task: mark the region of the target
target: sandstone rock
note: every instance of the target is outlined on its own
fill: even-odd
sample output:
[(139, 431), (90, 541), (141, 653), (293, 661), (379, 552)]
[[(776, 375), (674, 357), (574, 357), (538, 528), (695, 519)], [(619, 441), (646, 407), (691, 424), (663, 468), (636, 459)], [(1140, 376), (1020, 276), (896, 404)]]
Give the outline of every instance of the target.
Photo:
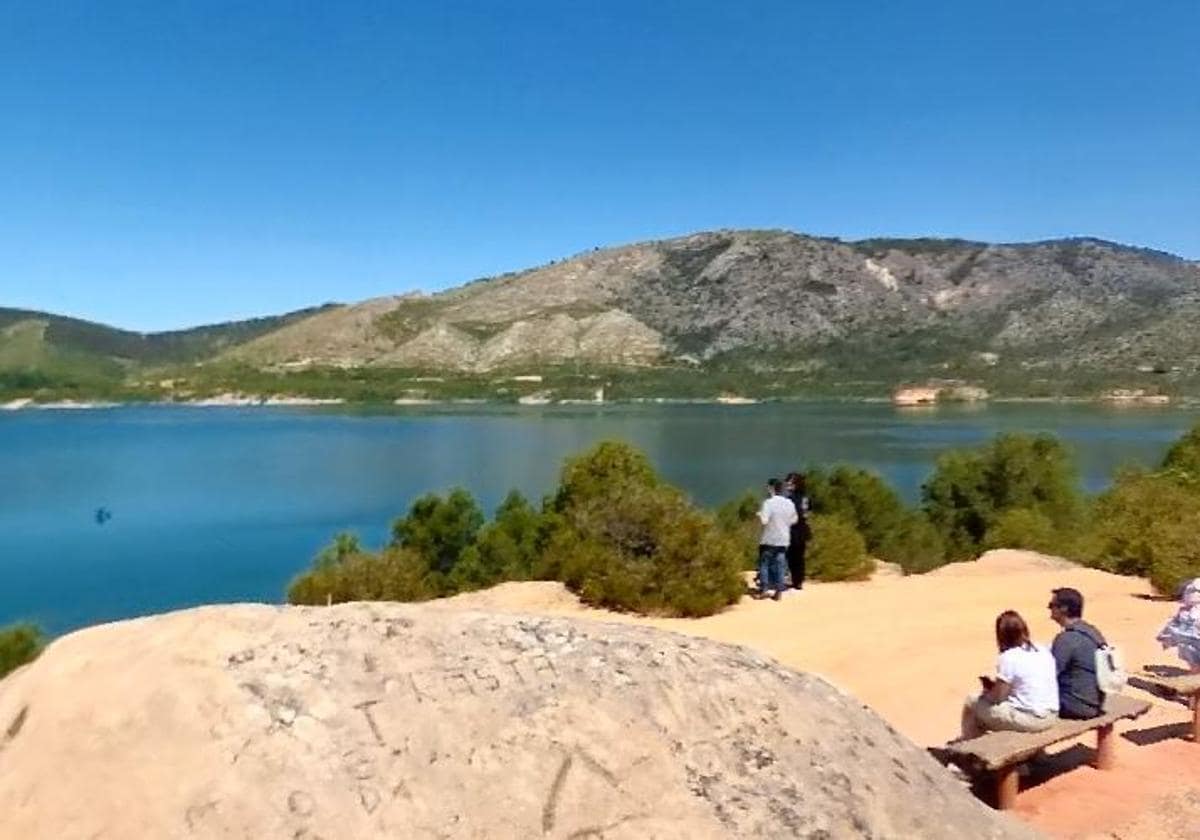
[(932, 760), (859, 703), (818, 678), (793, 672), (744, 649), (634, 627), (406, 605), (353, 604), (330, 608), (210, 607), (84, 630), (55, 642), (40, 660), (0, 683), (0, 833), (6, 838), (438, 838), (728, 838), (733, 837), (1028, 838), (1032, 832), (978, 803)]

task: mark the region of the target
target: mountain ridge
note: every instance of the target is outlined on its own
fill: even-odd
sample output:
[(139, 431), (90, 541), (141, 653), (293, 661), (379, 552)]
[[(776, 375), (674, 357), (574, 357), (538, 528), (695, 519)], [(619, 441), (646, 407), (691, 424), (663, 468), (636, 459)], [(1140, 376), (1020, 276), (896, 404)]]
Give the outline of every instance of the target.
[[(994, 367), (1017, 379), (1030, 369), (1070, 378), (1150, 370), (1193, 376), (1200, 367), (1200, 264), (1166, 252), (1084, 236), (1013, 244), (930, 238), (872, 238), (847, 241), (780, 230), (720, 230), (601, 248), (429, 294), (416, 292), (303, 310), (278, 317), (143, 335), (41, 313), (0, 309), (0, 330), (24, 319), (51, 319), (45, 331), (49, 345), (101, 357), (131, 369), (184, 363), (279, 372), (316, 369), (425, 371), (475, 376), (530, 367), (587, 370), (725, 369), (807, 371), (846, 378), (871, 377), (899, 382), (939, 375), (968, 377)], [(0, 333), (0, 370), (6, 344)]]

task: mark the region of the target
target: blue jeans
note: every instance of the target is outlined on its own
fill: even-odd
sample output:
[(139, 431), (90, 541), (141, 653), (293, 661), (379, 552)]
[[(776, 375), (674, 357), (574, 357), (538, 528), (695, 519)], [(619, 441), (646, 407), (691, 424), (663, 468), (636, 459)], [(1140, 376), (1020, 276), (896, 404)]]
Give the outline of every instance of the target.
[(760, 545), (758, 566), (759, 584), (760, 591), (772, 590), (782, 591), (784, 587), (784, 578), (786, 563), (786, 547), (766, 545)]

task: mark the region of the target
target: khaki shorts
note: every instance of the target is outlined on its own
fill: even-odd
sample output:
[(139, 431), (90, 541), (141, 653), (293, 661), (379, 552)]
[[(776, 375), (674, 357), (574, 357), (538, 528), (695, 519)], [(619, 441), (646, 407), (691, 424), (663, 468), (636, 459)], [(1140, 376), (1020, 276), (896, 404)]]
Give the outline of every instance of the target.
[(1056, 713), (1042, 716), (1017, 708), (1006, 701), (994, 703), (979, 695), (968, 696), (965, 703), (981, 726), (992, 731), (1006, 731), (1039, 732), (1050, 728), (1060, 721)]

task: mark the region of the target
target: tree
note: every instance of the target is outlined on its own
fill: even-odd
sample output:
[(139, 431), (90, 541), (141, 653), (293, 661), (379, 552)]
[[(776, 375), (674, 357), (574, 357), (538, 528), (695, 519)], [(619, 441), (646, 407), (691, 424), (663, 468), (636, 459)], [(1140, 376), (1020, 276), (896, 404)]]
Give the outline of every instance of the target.
[(877, 473), (847, 465), (837, 465), (827, 473), (822, 468), (810, 468), (805, 474), (808, 494), (814, 513), (838, 516), (855, 526), (864, 539), (868, 550), (878, 553), (888, 540), (890, 534), (901, 526), (907, 514), (905, 506), (895, 491)]
[(449, 575), (449, 586), (454, 592), (484, 588), (505, 580), (525, 580), (532, 577), (546, 539), (546, 518), (532, 507), (522, 494), (515, 490), (510, 492), (498, 508), (492, 522), (483, 527), (473, 545), (467, 547)]
[(1023, 509), (1041, 514), (1063, 534), (1079, 528), (1083, 509), (1073, 461), (1066, 447), (1051, 435), (1005, 434), (978, 449), (952, 451), (939, 456), (934, 472), (922, 487), (923, 508), (944, 539), (950, 559), (969, 559), (979, 552), (988, 530), (1003, 512), (1014, 509)]
[(1094, 548), (1089, 559), (1093, 565), (1117, 573), (1149, 577), (1154, 587), (1164, 594), (1173, 595), (1183, 581), (1200, 575), (1200, 495), (1175, 480), (1173, 474), (1126, 471), (1097, 499), (1093, 535)]
[(646, 455), (629, 444), (617, 441), (603, 441), (581, 455), (567, 459), (561, 472), (559, 488), (553, 498), (552, 507), (561, 512), (594, 498), (619, 493), (626, 487), (655, 487), (662, 483)]
[(484, 522), (484, 515), (470, 494), (465, 489), (455, 488), (444, 498), (432, 493), (421, 497), (414, 502), (406, 516), (396, 520), (392, 527), (392, 546), (409, 548), (423, 557), (435, 573), (448, 575), (469, 546), (473, 545)]

